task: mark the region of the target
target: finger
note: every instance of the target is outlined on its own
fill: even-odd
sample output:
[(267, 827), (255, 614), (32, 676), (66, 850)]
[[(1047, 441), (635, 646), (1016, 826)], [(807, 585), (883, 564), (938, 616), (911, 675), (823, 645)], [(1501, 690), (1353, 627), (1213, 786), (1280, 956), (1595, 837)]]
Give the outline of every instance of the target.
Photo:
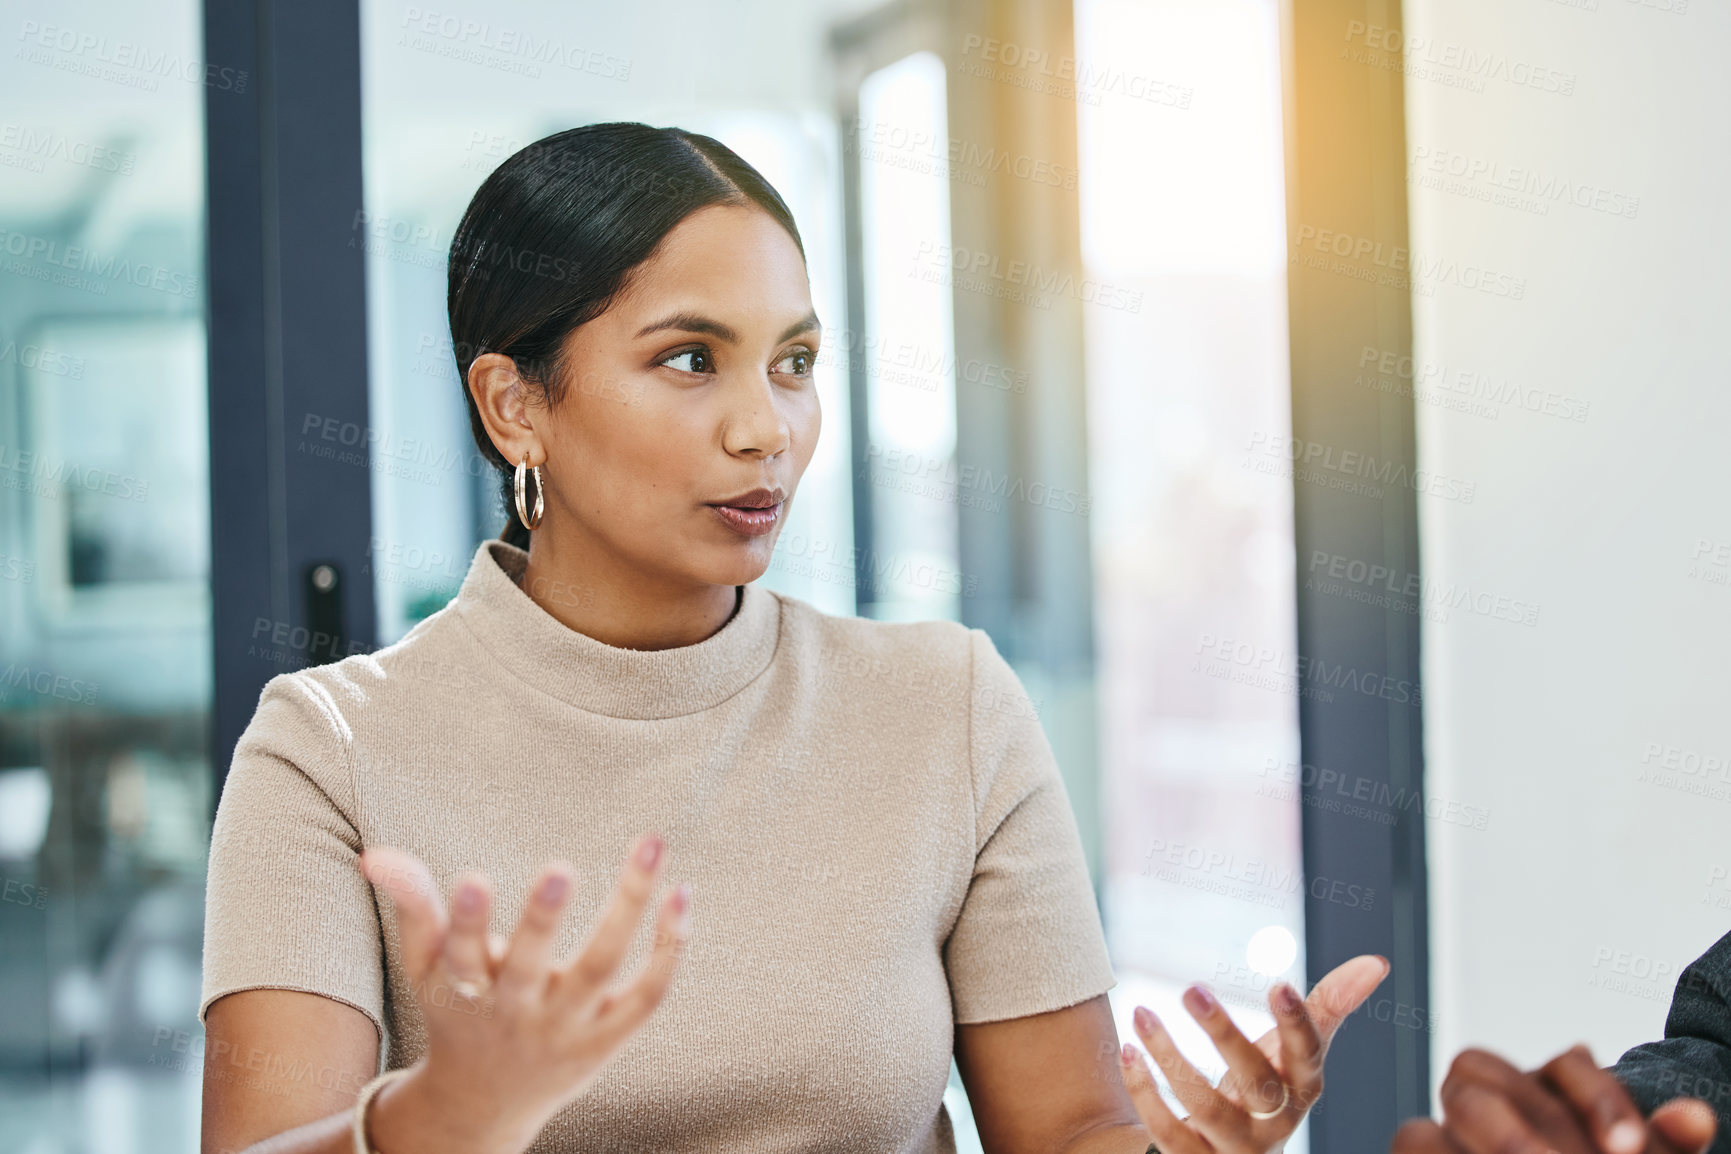
[(1334, 968), (1317, 983), (1305, 1001), (1307, 1012), (1316, 1025), (1324, 1052), (1342, 1022), (1364, 1002), (1389, 973), (1389, 961), (1377, 955), (1359, 955)]
[(1276, 1021), (1274, 1032), (1281, 1057), (1279, 1066), (1283, 1078), (1292, 1090), (1289, 1108), (1304, 1112), (1310, 1110), (1323, 1090), (1323, 1070), (1326, 1048), (1323, 1036), (1312, 1018), (1310, 1006), (1289, 983), (1281, 982), (1270, 991), (1269, 1004)]
[(1165, 1076), (1175, 1095), (1189, 1111), (1191, 1125), (1201, 1129), (1206, 1137), (1220, 1146), (1220, 1137), (1241, 1138), (1248, 1134), (1250, 1122), (1241, 1109), (1229, 1102), (1182, 1054), (1157, 1016), (1145, 1007), (1138, 1006), (1132, 1016), (1133, 1025), (1149, 1055)]
[(508, 940), (497, 934), (488, 934), (488, 969), (489, 979), (496, 980), (501, 971), (508, 946)]
[(1283, 1079), (1265, 1055), (1245, 1037), (1216, 998), (1202, 985), (1194, 985), (1184, 992), (1183, 999), (1186, 1009), (1208, 1035), (1219, 1053), (1227, 1062), (1229, 1073), (1218, 1088), (1224, 1093), (1230, 1093), (1250, 1111), (1264, 1112), (1276, 1109), (1289, 1099)]
[(370, 884), (386, 893), (395, 911), (402, 948), (403, 967), (408, 977), (417, 984), (424, 980), (442, 952), (447, 926), (444, 904), (434, 885), (428, 868), (415, 856), (389, 847), (373, 847), (364, 851), (359, 857), (359, 867)]
[(483, 986), (491, 977), (488, 954), (488, 924), (492, 899), (490, 883), (482, 874), (463, 874), (456, 880), (452, 899), (449, 931), (445, 940), (444, 960), (451, 979)]
[(1649, 1117), (1651, 1131), (1656, 1137), (1647, 1154), (1704, 1154), (1712, 1144), (1718, 1129), (1718, 1118), (1708, 1103), (1698, 1099), (1676, 1099), (1661, 1105)]
[(548, 976), (553, 943), (563, 914), (572, 897), (572, 872), (568, 864), (555, 862), (543, 868), (530, 892), (519, 921), (508, 943), (496, 983), (500, 998), (537, 995), (543, 990)]
[(1120, 1057), (1125, 1085), (1140, 1118), (1161, 1154), (1208, 1154), (1210, 1148), (1205, 1140), (1177, 1117), (1160, 1094), (1158, 1086), (1140, 1051), (1126, 1042), (1121, 1048)]
[(629, 985), (616, 993), (604, 994), (597, 1003), (595, 1027), (610, 1050), (637, 1031), (664, 999), (689, 937), (689, 914), (691, 899), (689, 886), (681, 883), (663, 900), (658, 917), (655, 945), (643, 968)]
[[(1465, 1082), (1444, 1097), (1444, 1128), (1470, 1154), (1559, 1154), (1555, 1136), (1544, 1138), (1508, 1097), (1479, 1082)], [(1560, 1148), (1566, 1150), (1586, 1149), (1571, 1141)]]
[(1441, 1097), (1448, 1129), (1472, 1148), (1487, 1138), (1457, 1127), (1454, 1103), (1462, 1090), (1470, 1086), (1476, 1094), (1488, 1094), (1506, 1104), (1521, 1119), (1526, 1130), (1543, 1139), (1546, 1148), (1566, 1154), (1596, 1154), (1597, 1149), (1588, 1124), (1577, 1116), (1567, 1101), (1533, 1075), (1524, 1074), (1498, 1055), (1482, 1049), (1470, 1048), (1459, 1053), (1442, 1085)]
[(1609, 1072), (1599, 1067), (1586, 1047), (1578, 1045), (1552, 1059), (1535, 1073), (1540, 1083), (1554, 1089), (1589, 1127), (1604, 1154), (1641, 1154), (1646, 1145), (1647, 1128), (1642, 1116), (1620, 1081)]
[(1465, 1149), (1451, 1139), (1443, 1129), (1430, 1119), (1413, 1119), (1404, 1124), (1397, 1130), (1390, 1148), (1390, 1154), (1464, 1154)]
[(595, 996), (617, 971), (641, 921), (654, 887), (656, 874), (664, 854), (664, 844), (659, 836), (649, 833), (639, 840), (629, 857), (613, 895), (588, 940), (576, 956), (561, 972), (561, 983), (567, 999), (584, 1000)]

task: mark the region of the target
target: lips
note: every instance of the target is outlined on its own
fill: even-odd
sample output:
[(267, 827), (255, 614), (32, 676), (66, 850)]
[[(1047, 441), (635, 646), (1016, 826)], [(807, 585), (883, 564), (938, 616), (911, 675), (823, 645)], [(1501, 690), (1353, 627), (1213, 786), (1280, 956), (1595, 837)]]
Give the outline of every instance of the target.
[(761, 487), (743, 494), (714, 503), (718, 507), (726, 507), (749, 510), (770, 508), (781, 503), (784, 498), (784, 493), (779, 487), (773, 490)]
[(779, 489), (760, 488), (710, 505), (724, 524), (745, 536), (759, 536), (773, 530), (781, 515), (785, 494)]

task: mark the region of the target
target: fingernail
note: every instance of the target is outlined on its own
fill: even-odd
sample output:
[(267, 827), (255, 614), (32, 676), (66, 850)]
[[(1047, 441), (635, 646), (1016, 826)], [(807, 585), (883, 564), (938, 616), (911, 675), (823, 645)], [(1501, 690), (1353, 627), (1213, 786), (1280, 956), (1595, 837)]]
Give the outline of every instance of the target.
[(459, 885), (455, 898), (455, 905), (458, 911), (465, 913), (473, 913), (479, 909), (481, 902), (481, 896), (480, 887), (472, 882), (464, 882)]
[(676, 925), (676, 932), (683, 937), (688, 934), (691, 902), (690, 888), (688, 883), (679, 883), (674, 892), (674, 904), (677, 911)]
[(1295, 989), (1289, 984), (1282, 982), (1276, 986), (1273, 995), (1277, 1012), (1287, 1015), (1295, 1014), (1301, 1005), (1301, 1001)]
[(558, 905), (564, 898), (569, 888), (569, 879), (563, 875), (555, 874), (545, 879), (539, 896), (542, 904), (550, 907)]
[(1134, 1047), (1129, 1043), (1124, 1043), (1121, 1048), (1120, 1055), (1121, 1063), (1127, 1067), (1133, 1065), (1135, 1061), (1136, 1052)]
[(1606, 1135), (1606, 1144), (1611, 1154), (1637, 1154), (1643, 1148), (1645, 1137), (1644, 1127), (1631, 1119), (1625, 1119), (1616, 1123)]
[(1187, 988), (1184, 997), (1188, 1007), (1196, 1014), (1204, 1016), (1210, 1015), (1219, 1009), (1219, 1004), (1211, 992), (1201, 985), (1197, 985)]
[(1152, 1031), (1157, 1023), (1153, 1013), (1145, 1007), (1138, 1006), (1133, 1013), (1133, 1020), (1137, 1028), (1144, 1032)]
[(662, 848), (662, 839), (657, 835), (651, 834), (643, 841), (638, 850), (637, 859), (641, 869), (653, 869), (660, 855)]

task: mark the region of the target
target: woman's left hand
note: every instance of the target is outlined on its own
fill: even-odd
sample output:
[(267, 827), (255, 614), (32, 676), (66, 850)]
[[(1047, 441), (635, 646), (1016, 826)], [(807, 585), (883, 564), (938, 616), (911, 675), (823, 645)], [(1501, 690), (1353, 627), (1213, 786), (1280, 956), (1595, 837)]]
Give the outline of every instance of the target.
[(1342, 1021), (1364, 1002), (1388, 973), (1389, 963), (1377, 955), (1360, 955), (1332, 970), (1303, 1001), (1288, 983), (1278, 984), (1268, 996), (1277, 1024), (1254, 1043), (1244, 1037), (1218, 1001), (1200, 984), (1185, 991), (1184, 1003), (1226, 1061), (1229, 1071), (1216, 1087), (1182, 1056), (1158, 1018), (1142, 1006), (1133, 1016), (1136, 1032), (1189, 1114), (1181, 1120), (1164, 1101), (1141, 1052), (1125, 1043), (1122, 1056), (1126, 1087), (1160, 1154), (1263, 1154), (1280, 1149), (1322, 1093), (1324, 1062), (1329, 1043)]

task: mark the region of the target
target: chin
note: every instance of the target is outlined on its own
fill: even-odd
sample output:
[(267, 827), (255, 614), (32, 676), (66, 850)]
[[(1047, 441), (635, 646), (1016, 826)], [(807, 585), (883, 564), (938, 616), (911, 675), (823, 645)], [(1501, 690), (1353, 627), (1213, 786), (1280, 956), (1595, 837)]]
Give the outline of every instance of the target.
[(683, 554), (684, 564), (676, 564), (677, 568), (686, 572), (694, 581), (716, 585), (739, 585), (751, 583), (759, 578), (768, 570), (773, 555), (774, 537), (718, 545), (712, 542), (697, 546)]

